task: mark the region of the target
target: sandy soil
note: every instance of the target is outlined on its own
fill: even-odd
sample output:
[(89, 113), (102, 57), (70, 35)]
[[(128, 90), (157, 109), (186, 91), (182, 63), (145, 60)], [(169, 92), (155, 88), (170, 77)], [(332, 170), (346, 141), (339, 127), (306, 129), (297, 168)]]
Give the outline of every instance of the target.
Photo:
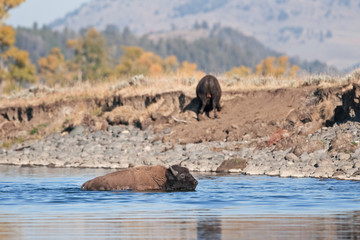
[(266, 90), (247, 92), (224, 92), (221, 102), (222, 108), (217, 119), (213, 118), (213, 111), (209, 112), (208, 116), (204, 113), (200, 118), (200, 122), (195, 119), (195, 112), (188, 114), (186, 113), (180, 114), (179, 118), (185, 118), (187, 123), (175, 123), (167, 125), (173, 130), (166, 139), (170, 139), (177, 140), (182, 143), (226, 140), (227, 141), (241, 140), (244, 136), (250, 138), (263, 137), (271, 134), (279, 129), (284, 127), (287, 122), (286, 120), (291, 112), (302, 109), (307, 98), (311, 98), (314, 91), (314, 87), (304, 87), (306, 88)]

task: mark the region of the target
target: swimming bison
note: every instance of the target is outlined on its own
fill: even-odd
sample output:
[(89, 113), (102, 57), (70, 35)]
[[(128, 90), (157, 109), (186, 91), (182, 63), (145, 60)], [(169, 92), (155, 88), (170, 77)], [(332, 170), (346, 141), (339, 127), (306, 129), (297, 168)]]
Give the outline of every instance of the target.
[(211, 75), (205, 75), (199, 82), (196, 88), (196, 93), (199, 103), (199, 105), (197, 113), (197, 118), (199, 121), (199, 114), (203, 114), (205, 107), (210, 107), (211, 105), (214, 110), (214, 118), (217, 118), (216, 109), (219, 111), (221, 110), (220, 101), (221, 95), (222, 93), (220, 85), (216, 77), (215, 77)]
[(112, 191), (125, 190), (148, 191), (154, 190), (167, 191), (194, 191), (198, 183), (196, 179), (192, 176), (187, 168), (176, 165), (172, 165), (168, 169), (162, 166), (142, 166), (110, 173), (106, 175), (95, 178), (84, 183), (81, 187), (82, 190), (99, 191)]

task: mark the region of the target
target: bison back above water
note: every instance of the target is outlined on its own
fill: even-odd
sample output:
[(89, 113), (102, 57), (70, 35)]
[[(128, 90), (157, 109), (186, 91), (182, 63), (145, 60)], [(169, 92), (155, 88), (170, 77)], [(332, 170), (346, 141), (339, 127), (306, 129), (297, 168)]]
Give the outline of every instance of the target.
[(216, 77), (215, 77), (211, 75), (205, 75), (199, 82), (196, 88), (196, 93), (199, 103), (199, 105), (197, 113), (197, 118), (199, 121), (199, 114), (203, 114), (205, 107), (212, 107), (214, 110), (214, 118), (217, 118), (216, 110), (220, 111), (221, 110), (220, 101), (221, 95), (222, 93), (220, 85)]
[(161, 166), (144, 166), (122, 170), (108, 174), (103, 176), (97, 177), (84, 183), (81, 187), (82, 190), (105, 191), (131, 190), (144, 191), (154, 190), (171, 191), (194, 191), (198, 182), (190, 173), (188, 169), (177, 165), (174, 165), (168, 168)]

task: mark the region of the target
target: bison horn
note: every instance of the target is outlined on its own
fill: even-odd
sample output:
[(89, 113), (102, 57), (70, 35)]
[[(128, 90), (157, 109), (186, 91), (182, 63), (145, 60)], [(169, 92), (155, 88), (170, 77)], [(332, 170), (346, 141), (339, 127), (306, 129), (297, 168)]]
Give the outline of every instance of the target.
[(178, 171), (174, 170), (171, 165), (170, 167), (169, 167), (173, 175), (176, 176), (178, 175)]

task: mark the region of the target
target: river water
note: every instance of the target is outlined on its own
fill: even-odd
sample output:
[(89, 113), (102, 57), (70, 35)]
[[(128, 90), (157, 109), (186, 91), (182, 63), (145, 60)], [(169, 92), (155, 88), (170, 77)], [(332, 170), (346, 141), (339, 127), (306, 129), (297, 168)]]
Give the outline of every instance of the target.
[(114, 192), (89, 192), (80, 190), (81, 184), (87, 180), (115, 170), (105, 169), (72, 169), (60, 168), (0, 166), (0, 239), (360, 239), (360, 182), (303, 178), (280, 178), (276, 177), (208, 174), (194, 174), (199, 182), (196, 192), (134, 192), (130, 191)]

